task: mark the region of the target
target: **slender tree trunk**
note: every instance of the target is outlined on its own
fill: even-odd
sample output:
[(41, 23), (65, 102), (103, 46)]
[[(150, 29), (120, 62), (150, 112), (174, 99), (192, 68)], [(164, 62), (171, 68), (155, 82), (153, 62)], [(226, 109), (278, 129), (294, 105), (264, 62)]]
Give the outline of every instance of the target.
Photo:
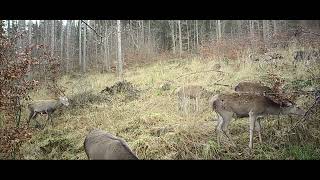
[(55, 22), (53, 19), (51, 22), (51, 43), (50, 48), (51, 56), (55, 55), (54, 54), (54, 48), (55, 50), (54, 46), (55, 34)]
[(71, 20), (67, 20), (66, 29), (66, 62), (67, 66), (66, 64), (67, 70), (66, 68), (67, 73), (69, 72), (69, 68), (70, 56), (70, 41), (71, 25)]
[(189, 31), (188, 22), (186, 19), (187, 33), (187, 45), (188, 49), (187, 49), (189, 53), (190, 48), (190, 44), (189, 37), (190, 36)]
[(198, 20), (195, 20), (195, 25), (196, 23), (195, 27), (196, 25), (196, 49), (198, 49), (199, 45), (199, 35), (198, 24)]
[(273, 30), (274, 34), (277, 34), (278, 33), (277, 20), (273, 20)]
[(173, 48), (172, 46), (173, 50), (173, 54), (177, 53), (176, 52), (176, 47), (175, 34), (175, 29), (174, 31), (175, 27), (174, 23), (175, 25), (174, 21), (169, 21), (169, 26), (171, 23), (171, 33)]
[(254, 24), (253, 20), (249, 20), (249, 29), (251, 38), (254, 38)]
[(86, 65), (87, 61), (86, 63), (87, 57), (87, 53), (86, 55), (87, 47), (87, 36), (86, 38), (87, 34), (87, 28), (88, 27), (84, 26), (83, 39), (83, 56), (82, 71), (85, 72), (86, 72)]
[(105, 33), (104, 41), (104, 45), (105, 49), (104, 47), (105, 62), (105, 66), (108, 72), (110, 70), (108, 52), (109, 46), (108, 48), (109, 37), (107, 36), (108, 32), (108, 28), (106, 24)]
[(217, 40), (218, 42), (221, 38), (221, 20), (217, 20)]
[(263, 29), (263, 38), (265, 42), (268, 40), (268, 33), (269, 35), (268, 28), (268, 20), (264, 20), (262, 21)]
[(79, 29), (79, 71), (81, 69), (82, 65), (82, 31), (81, 24), (82, 26), (81, 21), (80, 19), (79, 21), (79, 27), (78, 25)]
[(29, 20), (28, 25), (28, 45), (31, 45), (32, 43), (32, 22), (33, 21)]
[(120, 20), (117, 20), (117, 31), (118, 47), (118, 77), (121, 81), (122, 79), (122, 74), (123, 72), (122, 73), (123, 69), (122, 71), (123, 66), (122, 61), (121, 43), (121, 24)]
[(152, 53), (151, 52), (152, 47), (151, 44), (151, 20), (149, 20), (148, 23), (148, 54)]
[(64, 43), (62, 42), (64, 42), (63, 35), (63, 23), (61, 19), (61, 25), (60, 40), (60, 58), (63, 59), (63, 47)]
[(181, 59), (182, 55), (182, 39), (181, 24), (181, 20), (178, 20), (178, 24), (179, 34), (179, 56)]

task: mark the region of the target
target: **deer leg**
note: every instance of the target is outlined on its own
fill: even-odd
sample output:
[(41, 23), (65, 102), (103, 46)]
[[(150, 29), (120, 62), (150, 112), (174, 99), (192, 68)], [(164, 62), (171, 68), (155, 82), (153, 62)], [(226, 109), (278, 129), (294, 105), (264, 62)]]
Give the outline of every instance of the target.
[(49, 119), (51, 122), (51, 124), (53, 128), (53, 123), (51, 115), (52, 114), (48, 112), (48, 119), (47, 119), (49, 123)]
[(249, 148), (252, 149), (253, 147), (253, 143), (254, 127), (256, 119), (256, 115), (251, 111), (249, 113), (249, 122), (250, 120), (249, 131), (250, 136), (249, 139)]
[(224, 117), (223, 115), (222, 129), (224, 133), (230, 142), (231, 142), (233, 146), (236, 146), (234, 142), (231, 137), (228, 127), (232, 118), (232, 113), (228, 113), (228, 114), (225, 113)]
[(198, 113), (199, 109), (198, 98), (196, 98), (196, 110)]
[(217, 126), (216, 127), (217, 141), (217, 142), (220, 147), (220, 142), (221, 136), (222, 126), (223, 118), (218, 114), (217, 113), (218, 119)]
[[(31, 120), (31, 119), (35, 119), (37, 117), (38, 113), (33, 111), (33, 112), (30, 113), (29, 118), (27, 122), (28, 127), (29, 125), (29, 124)], [(37, 122), (37, 121), (36, 120), (36, 122)]]
[(259, 118), (258, 118), (255, 123), (255, 129), (258, 133), (260, 143), (262, 143), (261, 128), (261, 122)]

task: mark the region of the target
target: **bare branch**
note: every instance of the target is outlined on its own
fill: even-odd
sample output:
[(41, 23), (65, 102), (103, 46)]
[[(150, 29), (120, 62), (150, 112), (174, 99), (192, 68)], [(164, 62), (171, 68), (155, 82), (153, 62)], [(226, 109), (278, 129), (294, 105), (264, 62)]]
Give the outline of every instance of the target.
[(176, 78), (177, 79), (181, 78), (181, 77), (194, 74), (208, 72), (212, 71), (216, 72), (225, 73), (223, 71), (215, 70), (207, 70), (205, 71), (199, 71), (195, 72), (182, 75)]

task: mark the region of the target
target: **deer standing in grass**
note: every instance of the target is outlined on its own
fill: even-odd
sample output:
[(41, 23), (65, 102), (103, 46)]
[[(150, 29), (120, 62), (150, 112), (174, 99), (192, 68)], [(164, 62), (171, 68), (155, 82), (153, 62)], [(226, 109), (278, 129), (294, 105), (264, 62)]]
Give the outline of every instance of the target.
[(69, 102), (67, 98), (65, 97), (60, 97), (57, 99), (43, 100), (35, 101), (29, 104), (28, 107), (28, 108), (30, 112), (29, 117), (27, 121), (28, 126), (29, 126), (30, 120), (34, 118), (38, 125), (40, 123), (37, 121), (36, 120), (37, 115), (40, 114), (47, 114), (48, 118), (48, 121), (51, 120), (52, 127), (53, 125), (51, 114), (55, 112), (56, 109), (64, 105), (67, 106), (69, 106)]
[(249, 117), (249, 131), (250, 135), (249, 140), (249, 148), (252, 149), (253, 147), (253, 140), (254, 130), (258, 131), (259, 140), (262, 144), (261, 130), (261, 126), (260, 121), (256, 121), (258, 117), (262, 117), (270, 115), (284, 115), (289, 114), (304, 115), (305, 111), (301, 109), (292, 103), (288, 103), (284, 105), (275, 102), (269, 98), (265, 96), (254, 94), (243, 94), (233, 93), (231, 94), (220, 94), (213, 96), (210, 100), (210, 104), (213, 109), (218, 115), (218, 121), (216, 130), (217, 132), (217, 139), (219, 146), (220, 144), (221, 133), (224, 133), (234, 145), (229, 133), (228, 126), (230, 122), (233, 117), (238, 117), (240, 118), (245, 117)]
[(108, 133), (98, 129), (94, 129), (87, 135), (84, 142), (84, 146), (86, 154), (88, 158), (88, 159), (95, 160), (99, 159), (102, 160), (138, 160), (138, 158), (131, 150), (125, 141)]
[(187, 85), (189, 86), (184, 86), (180, 87), (176, 90), (176, 94), (178, 98), (179, 104), (179, 110), (181, 110), (183, 109), (186, 114), (187, 112), (187, 106), (185, 105), (189, 104), (189, 100), (193, 100), (195, 101), (194, 106), (194, 110), (199, 111), (199, 99), (203, 97), (209, 98), (212, 93), (208, 91), (204, 88), (202, 86), (196, 85)]

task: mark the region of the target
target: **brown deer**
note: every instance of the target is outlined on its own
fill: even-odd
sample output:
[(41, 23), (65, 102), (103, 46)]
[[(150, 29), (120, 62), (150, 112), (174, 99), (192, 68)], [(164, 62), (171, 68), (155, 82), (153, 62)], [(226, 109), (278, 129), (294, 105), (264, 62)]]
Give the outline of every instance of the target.
[(217, 140), (220, 145), (220, 140), (221, 132), (225, 134), (234, 145), (229, 133), (228, 126), (233, 116), (241, 118), (244, 117), (249, 117), (250, 127), (249, 149), (253, 149), (253, 134), (255, 129), (258, 133), (259, 137), (259, 141), (262, 142), (261, 131), (261, 127), (260, 120), (257, 120), (258, 117), (262, 117), (270, 115), (284, 115), (289, 114), (304, 115), (305, 111), (301, 109), (292, 103), (288, 103), (284, 105), (277, 103), (265, 96), (254, 94), (242, 94), (234, 93), (230, 94), (220, 94), (213, 96), (210, 100), (210, 104), (214, 111), (218, 114), (217, 133)]
[(194, 106), (194, 110), (199, 111), (199, 99), (202, 98), (209, 98), (212, 94), (213, 93), (206, 90), (206, 89), (199, 85), (189, 85), (180, 87), (176, 90), (176, 94), (178, 98), (179, 104), (179, 110), (184, 110), (184, 112), (187, 112), (187, 107), (186, 105), (188, 104), (189, 100), (193, 100), (195, 101)]

